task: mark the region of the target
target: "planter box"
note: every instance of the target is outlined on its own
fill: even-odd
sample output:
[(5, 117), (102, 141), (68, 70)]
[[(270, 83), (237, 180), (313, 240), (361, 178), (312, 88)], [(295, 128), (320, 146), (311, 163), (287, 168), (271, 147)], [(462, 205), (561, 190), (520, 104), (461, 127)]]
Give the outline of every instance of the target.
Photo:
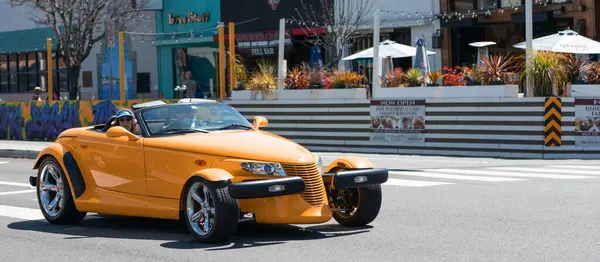
[(297, 90), (278, 90), (271, 93), (256, 91), (232, 91), (232, 100), (270, 100), (274, 99), (281, 100), (322, 100), (343, 99), (347, 100), (366, 99), (366, 88), (351, 88), (347, 89), (319, 89)]
[(232, 91), (231, 99), (234, 100), (272, 100), (277, 99), (277, 92), (276, 90), (270, 91), (264, 91), (246, 90), (242, 90), (240, 91)]
[(594, 84), (572, 84), (568, 90), (568, 96), (571, 97), (600, 97), (600, 85)]
[(516, 85), (494, 85), (492, 86), (437, 86), (415, 87), (385, 88), (381, 88), (378, 90), (374, 90), (374, 98), (379, 99), (386, 99), (390, 98), (394, 99), (399, 98), (403, 99), (408, 98), (422, 99), (431, 98), (515, 98), (519, 97), (519, 87)]

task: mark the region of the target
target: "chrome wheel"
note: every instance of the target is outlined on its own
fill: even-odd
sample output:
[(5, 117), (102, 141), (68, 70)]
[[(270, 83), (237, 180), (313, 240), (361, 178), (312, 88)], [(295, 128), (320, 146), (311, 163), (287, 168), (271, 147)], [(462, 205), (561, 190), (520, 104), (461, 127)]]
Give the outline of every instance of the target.
[(60, 174), (58, 170), (53, 164), (48, 164), (44, 166), (41, 172), (38, 185), (39, 189), (39, 196), (40, 200), (45, 212), (51, 217), (55, 217), (62, 211), (63, 207), (63, 203), (64, 191), (63, 182)]
[(188, 220), (188, 222), (197, 235), (205, 236), (209, 234), (213, 228), (215, 219), (215, 202), (209, 188), (203, 182), (195, 182), (190, 188), (187, 194), (187, 201), (186, 199), (187, 207), (186, 213)]

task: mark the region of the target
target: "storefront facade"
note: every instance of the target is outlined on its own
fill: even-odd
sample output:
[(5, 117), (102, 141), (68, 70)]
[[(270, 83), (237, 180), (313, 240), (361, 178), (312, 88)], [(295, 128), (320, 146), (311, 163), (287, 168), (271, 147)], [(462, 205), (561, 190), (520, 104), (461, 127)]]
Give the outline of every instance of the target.
[[(257, 69), (258, 62), (267, 61), (276, 65), (279, 51), (279, 31), (280, 19), (299, 19), (298, 12), (303, 12), (302, 1), (306, 4), (318, 5), (317, 1), (313, 0), (294, 1), (260, 0), (253, 1), (241, 0), (221, 0), (221, 16), (224, 23), (235, 22), (236, 44), (236, 54), (242, 57), (247, 70), (251, 72)], [(286, 30), (284, 58), (287, 62), (287, 68), (290, 69), (294, 66), (309, 62), (310, 52), (317, 34), (323, 34), (327, 31), (323, 28), (313, 28), (309, 30), (295, 23), (285, 23)], [(218, 37), (214, 36), (214, 41), (218, 42)], [(229, 39), (227, 31), (225, 40)]]
[[(220, 4), (219, 0), (207, 1), (179, 1), (169, 0), (163, 2), (162, 10), (156, 12), (156, 35), (154, 43), (157, 47), (157, 51), (159, 82), (159, 94), (166, 99), (185, 96), (190, 97), (213, 97), (217, 94), (214, 92), (218, 77), (216, 66), (218, 59), (218, 42), (213, 42), (213, 37), (216, 33), (218, 23), (221, 19), (220, 12)], [(189, 89), (184, 93), (175, 90), (175, 86), (181, 86), (185, 84)]]
[[(470, 43), (480, 41), (492, 41), (497, 43), (488, 47), (489, 53), (508, 53), (523, 54), (524, 50), (514, 48), (513, 45), (525, 41), (525, 30), (524, 1), (492, 0), (441, 0), (441, 13), (455, 14), (459, 13), (466, 14), (475, 9), (484, 14), (478, 14), (476, 18), (471, 15), (466, 15), (459, 20), (455, 15), (441, 21), (441, 31), (442, 63), (449, 66), (460, 65), (470, 65), (476, 62), (477, 48), (467, 45)], [(542, 1), (534, 0), (533, 19), (533, 39), (552, 34), (569, 28), (588, 38), (596, 39), (600, 32), (595, 18), (597, 11), (593, 0), (552, 0)]]

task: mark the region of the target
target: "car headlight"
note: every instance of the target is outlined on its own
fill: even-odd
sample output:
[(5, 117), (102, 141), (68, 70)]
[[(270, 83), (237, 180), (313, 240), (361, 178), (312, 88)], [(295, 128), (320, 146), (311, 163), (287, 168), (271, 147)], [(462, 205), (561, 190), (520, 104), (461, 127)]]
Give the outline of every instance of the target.
[(315, 156), (317, 159), (317, 164), (320, 172), (322, 175), (324, 171), (323, 170), (323, 164), (322, 159), (320, 155), (315, 155)]
[(278, 163), (266, 163), (248, 162), (245, 162), (241, 163), (241, 168), (245, 171), (260, 175), (271, 175), (286, 176), (285, 172), (282, 166)]

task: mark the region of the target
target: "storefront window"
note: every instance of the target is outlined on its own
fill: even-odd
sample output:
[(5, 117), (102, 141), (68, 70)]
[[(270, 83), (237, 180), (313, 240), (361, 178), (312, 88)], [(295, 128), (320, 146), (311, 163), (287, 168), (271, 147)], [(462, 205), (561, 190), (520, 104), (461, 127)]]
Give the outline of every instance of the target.
[(509, 8), (518, 7), (522, 6), (522, 0), (500, 0), (501, 6), (501, 8)]
[(454, 0), (453, 3), (453, 9), (452, 11), (460, 12), (464, 12), (471, 11), (475, 8), (474, 5), (474, 1), (472, 0)]
[(477, 0), (477, 8), (481, 9), (482, 8), (485, 10), (497, 8), (497, 0)]
[[(21, 93), (32, 92), (36, 86), (46, 86), (44, 82), (43, 84), (40, 77), (46, 75), (46, 60), (45, 53), (41, 52), (30, 52), (32, 53), (10, 54), (0, 54), (0, 93)], [(53, 66), (54, 72), (54, 86), (63, 92), (68, 91), (68, 83), (67, 68), (62, 58), (57, 60), (55, 53)]]
[(174, 93), (176, 97), (193, 97), (197, 98), (210, 97), (210, 83), (212, 78), (213, 85), (216, 85), (216, 73), (215, 52), (218, 52), (218, 49), (210, 47), (191, 47), (189, 48), (173, 48), (174, 66), (174, 87), (186, 85), (187, 89), (186, 91)]

